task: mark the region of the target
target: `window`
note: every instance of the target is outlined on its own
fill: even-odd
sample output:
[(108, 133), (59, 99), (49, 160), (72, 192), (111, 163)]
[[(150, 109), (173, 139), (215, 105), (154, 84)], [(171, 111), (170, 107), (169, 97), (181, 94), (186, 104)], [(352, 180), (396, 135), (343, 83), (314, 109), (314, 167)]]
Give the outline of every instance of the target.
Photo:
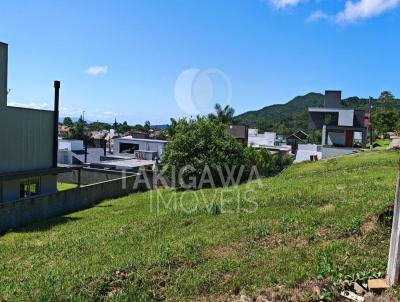
[(139, 144), (124, 143), (120, 143), (120, 153), (126, 153), (135, 154), (133, 153), (137, 150), (139, 150)]
[(20, 184), (20, 198), (27, 198), (33, 196), (39, 195), (40, 191), (40, 183), (39, 178), (33, 178), (35, 179), (30, 179), (22, 181)]

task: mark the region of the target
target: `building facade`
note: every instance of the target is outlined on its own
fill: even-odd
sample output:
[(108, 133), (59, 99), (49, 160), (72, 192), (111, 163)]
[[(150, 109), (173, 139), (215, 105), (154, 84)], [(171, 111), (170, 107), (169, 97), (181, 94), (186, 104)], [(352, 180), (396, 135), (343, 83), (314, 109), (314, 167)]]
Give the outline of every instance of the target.
[(168, 141), (162, 140), (135, 138), (131, 136), (125, 137), (114, 139), (114, 155), (119, 156), (133, 156), (138, 159), (148, 160), (152, 160), (161, 159), (161, 156)]
[(7, 98), (8, 90), (7, 83), (8, 61), (8, 45), (0, 42), (0, 127), (3, 131), (2, 143), (0, 153), (0, 202), (5, 202), (24, 198), (28, 198), (37, 195), (51, 193), (57, 191), (57, 174), (60, 170), (57, 166), (57, 139), (55, 139), (58, 128), (58, 112), (32, 109), (11, 107), (7, 106)]
[(343, 107), (341, 100), (341, 91), (325, 91), (325, 98), (324, 107), (310, 107), (308, 110), (308, 127), (312, 130), (322, 130), (322, 138), (321, 145), (323, 146), (328, 145), (340, 147), (349, 147), (351, 148), (356, 146), (365, 147), (367, 139), (366, 112), (363, 110), (354, 110)]

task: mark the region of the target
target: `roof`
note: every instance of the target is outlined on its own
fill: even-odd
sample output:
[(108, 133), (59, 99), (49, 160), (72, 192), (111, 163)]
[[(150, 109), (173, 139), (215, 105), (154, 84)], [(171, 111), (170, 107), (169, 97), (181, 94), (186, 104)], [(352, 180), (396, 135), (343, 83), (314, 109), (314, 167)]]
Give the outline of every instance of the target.
[(308, 134), (301, 130), (298, 131), (288, 136), (287, 138), (291, 139), (295, 139), (304, 140), (308, 138)]
[(235, 138), (245, 139), (248, 137), (248, 133), (247, 126), (243, 125), (228, 125), (224, 130)]
[(106, 167), (113, 168), (121, 168), (119, 169), (128, 168), (134, 168), (153, 165), (156, 162), (152, 160), (131, 159), (125, 159), (127, 160), (117, 160), (103, 161), (99, 164)]
[(119, 140), (125, 140), (138, 141), (149, 142), (162, 143), (166, 143), (169, 142), (164, 140), (148, 139), (138, 138), (134, 138), (131, 136), (127, 136), (123, 137), (117, 139)]
[(68, 172), (72, 170), (68, 167), (64, 166), (57, 166), (57, 168), (53, 168), (42, 169), (23, 171), (13, 172), (9, 172), (0, 174), (0, 179), (1, 181), (8, 180), (26, 178), (42, 176), (47, 175), (54, 175), (60, 173)]

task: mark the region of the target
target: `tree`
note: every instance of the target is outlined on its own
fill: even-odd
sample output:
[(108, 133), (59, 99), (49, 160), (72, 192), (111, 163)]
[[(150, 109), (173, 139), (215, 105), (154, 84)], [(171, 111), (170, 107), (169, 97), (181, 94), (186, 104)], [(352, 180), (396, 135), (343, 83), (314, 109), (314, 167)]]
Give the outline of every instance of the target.
[(113, 129), (116, 131), (118, 131), (119, 124), (118, 123), (115, 117), (115, 120), (113, 124)]
[(392, 110), (378, 109), (373, 112), (372, 120), (373, 124), (373, 128), (377, 135), (380, 136), (385, 136), (387, 132), (392, 131), (398, 130), (397, 128), (399, 124), (400, 120), (400, 115), (398, 111)]
[(178, 122), (175, 120), (177, 119), (171, 118), (170, 120), (171, 122), (169, 126), (168, 124), (167, 131), (167, 135), (170, 139), (171, 138), (175, 135), (176, 131), (176, 126), (177, 128)]
[(215, 108), (215, 114), (213, 113), (209, 114), (209, 118), (212, 119), (216, 119), (220, 121), (221, 123), (226, 124), (233, 122), (235, 110), (231, 107), (228, 105), (227, 104), (224, 108), (219, 104), (217, 103), (214, 108)]
[(242, 164), (243, 154), (243, 147), (230, 135), (224, 131), (225, 125), (214, 119), (208, 119), (203, 117), (195, 120), (180, 119), (175, 125), (174, 134), (164, 150), (162, 157), (162, 162), (164, 166), (164, 172), (174, 180), (177, 187), (187, 187), (183, 184), (188, 184), (191, 189), (199, 188), (202, 176), (208, 170), (216, 186), (222, 184), (219, 172), (220, 171), (225, 175), (227, 165), (230, 168), (234, 166), (238, 167)]
[(130, 131), (130, 126), (128, 125), (126, 121), (124, 121), (120, 126), (119, 124), (118, 131), (120, 133), (125, 133), (129, 131)]
[(151, 125), (150, 121), (146, 121), (143, 126), (143, 127), (146, 132), (150, 132), (149, 131), (151, 127)]
[(87, 123), (83, 120), (82, 115), (74, 125), (71, 131), (71, 138), (73, 139), (77, 139), (82, 140), (86, 138), (87, 137), (86, 133), (86, 129)]
[(382, 91), (380, 95), (379, 100), (385, 103), (389, 103), (394, 101), (395, 99), (394, 95), (389, 91)]
[(64, 125), (69, 127), (72, 128), (74, 124), (71, 118), (69, 117), (65, 117), (63, 121), (63, 123)]

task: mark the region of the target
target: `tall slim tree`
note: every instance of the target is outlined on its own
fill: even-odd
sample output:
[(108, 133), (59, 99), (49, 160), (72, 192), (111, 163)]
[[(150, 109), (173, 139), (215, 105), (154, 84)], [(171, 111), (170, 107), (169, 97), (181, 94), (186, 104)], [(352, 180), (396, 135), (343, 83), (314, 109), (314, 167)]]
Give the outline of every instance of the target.
[(214, 108), (215, 109), (215, 113), (213, 113), (209, 114), (209, 118), (212, 119), (216, 119), (220, 121), (221, 123), (226, 124), (233, 122), (235, 110), (231, 107), (228, 105), (227, 105), (224, 107), (221, 106), (221, 104), (217, 103)]
[(63, 121), (63, 123), (64, 125), (69, 127), (72, 128), (74, 124), (71, 118), (69, 117), (65, 117)]

